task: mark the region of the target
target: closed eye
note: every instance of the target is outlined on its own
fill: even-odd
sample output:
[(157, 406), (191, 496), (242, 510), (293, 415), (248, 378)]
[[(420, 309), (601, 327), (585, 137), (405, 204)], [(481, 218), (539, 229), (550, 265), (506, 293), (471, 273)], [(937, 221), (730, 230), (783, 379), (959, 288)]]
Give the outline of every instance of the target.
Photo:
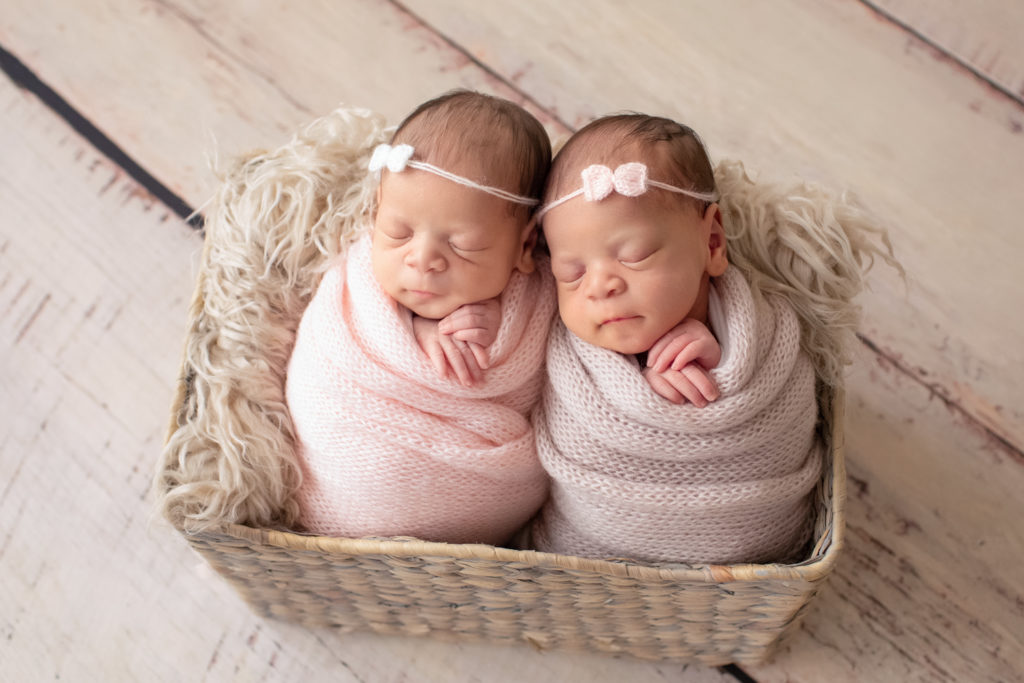
[(619, 262), (628, 267), (641, 267), (647, 263), (657, 252), (657, 250), (652, 250), (636, 253), (628, 253), (619, 258)]
[(558, 283), (567, 285), (578, 284), (582, 279), (586, 269), (579, 265), (573, 265), (565, 264), (554, 267), (552, 271)]
[(396, 224), (378, 227), (380, 234), (393, 241), (400, 242), (408, 240), (412, 237), (413, 232), (408, 226), (401, 224)]
[(485, 251), (488, 247), (484, 245), (465, 243), (461, 243), (449, 240), (449, 246), (457, 252), (468, 253), (480, 252)]

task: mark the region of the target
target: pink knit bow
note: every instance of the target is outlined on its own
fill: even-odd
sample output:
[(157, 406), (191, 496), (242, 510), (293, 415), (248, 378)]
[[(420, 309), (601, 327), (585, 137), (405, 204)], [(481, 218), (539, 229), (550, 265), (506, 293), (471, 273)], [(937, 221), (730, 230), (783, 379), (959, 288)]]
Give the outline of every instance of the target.
[(620, 165), (613, 171), (607, 166), (599, 164), (590, 165), (581, 172), (584, 198), (588, 201), (599, 201), (607, 197), (613, 190), (619, 194), (630, 197), (634, 197), (644, 194), (648, 188), (647, 169), (645, 164), (637, 162), (631, 162)]

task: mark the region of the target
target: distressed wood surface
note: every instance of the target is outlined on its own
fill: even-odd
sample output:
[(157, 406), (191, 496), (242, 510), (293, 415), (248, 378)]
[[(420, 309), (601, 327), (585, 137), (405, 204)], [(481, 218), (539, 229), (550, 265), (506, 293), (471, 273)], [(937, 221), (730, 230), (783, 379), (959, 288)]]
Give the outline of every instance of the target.
[(883, 358), (864, 353), (849, 376), (847, 418), (848, 501), (846, 551), (799, 634), (769, 665), (744, 667), (758, 681), (1012, 681), (1024, 678), (1024, 574), (1019, 567), (1024, 556), (1024, 529), (1019, 521), (1024, 510), (1024, 469), (1017, 453), (987, 433), (960, 410), (934, 397), (929, 391)]
[[(802, 176), (853, 189), (887, 218), (911, 281), (907, 291), (885, 270), (874, 273), (863, 333), (883, 354), (864, 346), (851, 377), (848, 426), (851, 485), (848, 550), (801, 629), (771, 664), (746, 669), (756, 680), (1020, 680), (1024, 649), (1024, 533), (1021, 529), (1024, 416), (1016, 401), (1024, 372), (1017, 264), (1024, 246), (1014, 200), (1024, 183), (1022, 108), (863, 3), (792, 1), (768, 7), (755, 3), (586, 4), (410, 2), (404, 6), (366, 0), (284, 6), (178, 0), (96, 2), (7, 0), (0, 16), (0, 45), (13, 53), (154, 176), (197, 206), (213, 186), (203, 158), (216, 146), (223, 154), (279, 144), (294, 127), (344, 101), (371, 106), (396, 120), (418, 101), (459, 84), (525, 101), (556, 135), (605, 111), (631, 108), (683, 117), (701, 130), (715, 157), (738, 156), (765, 174)], [(198, 237), (34, 100), (1, 81), (0, 86), (0, 306), (5, 354), (0, 410), (13, 417), (0, 430), (0, 679), (211, 680), (237, 679), (444, 680), (736, 680), (719, 671), (517, 649), (311, 632), (255, 618), (170, 530), (147, 522), (146, 488), (166, 420)], [(1001, 37), (1015, 36), (1016, 8), (986, 0), (977, 19), (960, 21), (965, 35), (980, 36), (991, 16), (1003, 16)], [(892, 3), (889, 8), (938, 44), (947, 39)]]
[[(5, 0), (5, 11), (0, 14), (0, 43), (21, 59), (141, 165), (194, 206), (202, 205), (215, 183), (207, 161), (218, 153), (230, 156), (284, 142), (296, 128), (342, 104), (371, 107), (395, 123), (420, 102), (455, 86), (487, 91), (521, 102), (522, 96), (445, 44), (444, 40), (406, 12), (379, 0), (311, 1), (299, 9), (287, 3), (218, 2), (214, 0), (105, 0), (89, 4), (62, 0)], [(553, 133), (563, 130), (543, 112), (530, 107)]]
[(155, 201), (37, 101), (0, 78), (0, 202), (5, 208), (0, 230), (0, 308), (4, 364), (0, 413), (7, 416), (0, 434), (0, 681), (70, 680), (139, 681), (254, 680), (429, 681), (626, 680), (721, 682), (735, 679), (715, 669), (638, 662), (488, 645), (471, 645), (307, 630), (256, 618), (239, 597), (197, 557), (171, 528), (150, 519), (149, 485), (155, 455), (160, 449), (180, 355), (183, 326), (200, 236)]

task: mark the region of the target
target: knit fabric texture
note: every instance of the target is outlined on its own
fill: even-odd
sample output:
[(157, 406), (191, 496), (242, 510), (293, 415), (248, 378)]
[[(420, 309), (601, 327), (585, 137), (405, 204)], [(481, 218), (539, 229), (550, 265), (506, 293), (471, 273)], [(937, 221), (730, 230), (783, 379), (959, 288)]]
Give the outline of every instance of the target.
[(451, 378), (441, 379), (413, 336), (411, 313), (384, 293), (371, 272), (369, 236), (352, 244), (346, 260), (329, 269), (302, 319), (288, 370), (286, 396), (298, 436), (303, 482), (297, 495), (302, 528), (318, 534), (351, 537), (380, 536), (414, 536), (425, 540), (501, 544), (536, 512), (547, 495), (547, 478), (537, 458), (534, 433), (528, 418), (542, 391), (546, 337), (555, 311), (553, 284), (546, 262), (529, 277), (516, 271), (501, 297), (502, 323), (489, 351), (491, 363), (482, 384), (468, 389)]
[(655, 394), (630, 357), (589, 345), (556, 322), (548, 345), (548, 382), (535, 418), (540, 459), (552, 478), (551, 496), (529, 531), (535, 549), (595, 558), (627, 558), (640, 561), (726, 564), (787, 561), (802, 549), (811, 532), (810, 495), (820, 474), (822, 452), (816, 433), (815, 371), (807, 355), (800, 350), (800, 328), (795, 312), (781, 296), (755, 298), (742, 274), (733, 266), (712, 282), (708, 318), (724, 353), (718, 367), (711, 372), (721, 391), (720, 398), (702, 409), (689, 404), (676, 405)]

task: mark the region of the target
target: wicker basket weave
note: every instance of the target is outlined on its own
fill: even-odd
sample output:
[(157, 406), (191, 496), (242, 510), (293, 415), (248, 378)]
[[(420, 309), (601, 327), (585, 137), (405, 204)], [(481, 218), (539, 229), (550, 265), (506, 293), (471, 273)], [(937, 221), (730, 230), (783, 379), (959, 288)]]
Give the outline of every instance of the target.
[[(843, 397), (842, 389), (820, 396), (821, 433), (827, 444), (822, 477), (814, 493), (815, 529), (805, 560), (794, 564), (685, 566), (606, 561), (480, 545), (457, 545), (406, 539), (347, 539), (312, 536), (234, 524), (192, 527), (181, 517), (170, 516), (176, 527), (213, 568), (228, 580), (258, 614), (318, 627), (508, 643), (529, 643), (541, 649), (569, 649), (629, 655), (645, 659), (694, 661), (710, 665), (764, 660), (801, 619), (812, 597), (834, 566), (842, 544), (844, 524)], [(194, 299), (186, 348), (209, 344), (196, 331), (208, 325), (212, 303), (204, 298), (205, 291), (256, 307), (281, 308), (278, 304), (259, 303), (235, 283), (246, 270), (272, 274), (283, 270), (278, 239), (241, 219), (249, 197), (225, 192), (214, 205)], [(343, 169), (350, 169), (349, 182), (363, 174), (368, 151), (383, 135), (375, 119), (364, 113), (342, 112), (344, 125), (332, 127), (332, 136), (347, 132), (356, 140), (332, 157), (325, 150), (334, 148), (299, 137), (281, 152), (256, 157), (240, 169), (258, 170), (303, 150), (323, 169), (327, 187), (337, 185)], [(194, 402), (193, 384), (220, 370), (191, 366), (187, 354), (172, 413), (169, 440), (177, 439), (174, 457), (166, 455), (157, 477), (157, 495), (167, 492), (165, 473), (203, 447), (221, 457), (223, 444), (215, 433), (193, 435), (186, 428), (202, 410), (229, 410), (228, 406), (209, 406), (216, 397)], [(248, 264), (231, 255), (220, 270), (212, 266), (218, 248), (254, 244)], [(290, 249), (313, 252), (303, 213), (297, 212), (298, 237)], [(268, 309), (231, 328), (234, 334), (275, 318)], [(279, 197), (271, 193), (278, 215), (288, 215)]]
[[(845, 485), (843, 453), (843, 391), (828, 396), (829, 450), (815, 497), (816, 522), (812, 548), (803, 562), (786, 565), (645, 565), (469, 544), (449, 544), (406, 539), (352, 539), (315, 536), (230, 524), (195, 532), (179, 526), (179, 530), (216, 571), (226, 578), (258, 614), (314, 627), (338, 627), (342, 632), (371, 631), (384, 634), (429, 635), (440, 639), (530, 644), (537, 648), (624, 654), (643, 659), (689, 661), (710, 665), (764, 661), (799, 622), (821, 583), (832, 571), (843, 542)], [(187, 382), (181, 382), (179, 400), (187, 389)]]
[(476, 545), (457, 545), (416, 541), (347, 539), (308, 536), (236, 525), (185, 536), (211, 566), (227, 579), (258, 614), (314, 627), (335, 626), (344, 631), (367, 630), (385, 634), (424, 635), (449, 639), (531, 644), (540, 649), (567, 649), (632, 655), (641, 659), (694, 661), (709, 665), (758, 662), (769, 656), (784, 634), (797, 625), (821, 581), (830, 573), (841, 545), (842, 455), (835, 449), (821, 511), (829, 520), (809, 559), (795, 565), (740, 565), (696, 567), (646, 566)]

